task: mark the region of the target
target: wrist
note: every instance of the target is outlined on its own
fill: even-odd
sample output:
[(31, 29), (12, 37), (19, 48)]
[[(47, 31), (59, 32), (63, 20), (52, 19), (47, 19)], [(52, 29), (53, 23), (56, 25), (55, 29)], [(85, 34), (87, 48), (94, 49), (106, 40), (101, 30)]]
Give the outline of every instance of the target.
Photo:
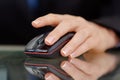
[(116, 46), (116, 44), (117, 46), (119, 42), (119, 38), (113, 30), (109, 29), (108, 28), (109, 40), (108, 38), (108, 43), (109, 47), (107, 48), (112, 48)]

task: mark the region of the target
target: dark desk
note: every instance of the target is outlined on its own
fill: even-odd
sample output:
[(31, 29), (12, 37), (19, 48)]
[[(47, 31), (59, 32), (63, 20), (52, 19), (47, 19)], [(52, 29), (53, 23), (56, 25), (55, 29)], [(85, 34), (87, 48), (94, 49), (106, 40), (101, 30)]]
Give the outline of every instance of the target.
[(23, 48), (25, 47), (21, 46), (23, 47), (13, 46), (0, 46), (0, 80), (30, 80), (26, 78), (29, 76), (28, 75), (28, 74), (24, 67), (24, 61), (26, 57), (25, 56), (23, 53)]
[[(15, 46), (13, 46), (12, 50), (10, 45), (9, 47), (3, 47), (7, 49), (4, 49), (0, 48), (0, 80), (41, 80), (39, 79), (27, 72), (25, 68), (24, 67), (24, 62), (26, 58), (26, 55), (23, 54), (24, 49), (24, 45), (21, 50), (20, 48), (19, 50), (19, 46), (18, 48)], [(112, 75), (108, 75), (100, 79), (101, 80), (120, 80), (120, 69), (118, 69), (116, 73), (114, 74), (116, 75), (110, 76)]]

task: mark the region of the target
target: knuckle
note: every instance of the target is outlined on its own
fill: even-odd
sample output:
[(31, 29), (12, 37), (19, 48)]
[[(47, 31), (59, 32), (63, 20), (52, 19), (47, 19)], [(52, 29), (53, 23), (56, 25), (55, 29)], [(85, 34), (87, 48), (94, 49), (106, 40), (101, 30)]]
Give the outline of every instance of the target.
[(74, 17), (68, 14), (63, 14), (63, 16), (67, 19)]
[(47, 15), (47, 16), (55, 18), (59, 18), (57, 17), (62, 16), (60, 14), (50, 13), (48, 14)]
[(47, 15), (46, 16), (49, 21), (55, 21), (56, 23), (62, 20), (61, 17), (61, 15), (52, 13), (50, 13)]
[(78, 31), (77, 27), (78, 29), (78, 24), (74, 21), (76, 20), (63, 20), (60, 25), (64, 28), (62, 29), (68, 29), (69, 32), (73, 32), (71, 31), (75, 32)]
[(91, 45), (89, 42), (86, 42), (84, 45), (85, 49), (87, 50), (91, 48), (90, 44)]
[(71, 23), (67, 20), (63, 20), (61, 24), (62, 25), (69, 26)]
[(84, 30), (82, 30), (78, 32), (81, 36), (86, 37), (88, 37), (90, 35), (89, 30), (88, 32), (85, 28)]
[(86, 21), (83, 17), (78, 17), (77, 15), (76, 20), (81, 22)]
[(47, 14), (47, 17), (53, 18), (53, 19), (57, 17), (57, 15), (52, 13)]
[(54, 16), (56, 14), (52, 13), (50, 13), (46, 15), (50, 16)]
[(54, 31), (56, 32), (56, 36), (62, 34), (62, 32), (63, 31), (59, 30)]
[(62, 25), (66, 26), (64, 27), (68, 27), (72, 28), (74, 26), (74, 22), (71, 20), (63, 20), (61, 24)]

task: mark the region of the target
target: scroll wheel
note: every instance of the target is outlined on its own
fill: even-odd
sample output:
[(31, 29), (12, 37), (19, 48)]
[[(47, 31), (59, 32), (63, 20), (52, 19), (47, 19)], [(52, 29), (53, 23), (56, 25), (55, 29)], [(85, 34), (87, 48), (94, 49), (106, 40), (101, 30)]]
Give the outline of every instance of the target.
[(46, 36), (46, 34), (42, 35), (42, 36), (38, 41), (39, 46), (40, 45), (44, 44), (44, 40)]
[(39, 39), (38, 41), (38, 45), (40, 45), (45, 42), (44, 41), (43, 39)]
[(37, 43), (38, 45), (42, 45), (44, 42), (45, 35), (46, 34), (42, 35), (42, 37), (38, 39)]

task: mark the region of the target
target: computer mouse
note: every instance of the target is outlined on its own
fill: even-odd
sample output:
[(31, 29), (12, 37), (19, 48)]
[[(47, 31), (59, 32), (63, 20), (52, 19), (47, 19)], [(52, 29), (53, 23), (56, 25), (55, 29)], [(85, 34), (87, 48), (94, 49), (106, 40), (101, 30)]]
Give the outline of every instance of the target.
[(24, 53), (29, 56), (31, 57), (35, 57), (48, 58), (55, 58), (61, 56), (60, 51), (63, 46), (64, 48), (64, 46), (68, 41), (69, 43), (69, 40), (73, 37), (74, 33), (72, 32), (68, 33), (63, 36), (56, 42), (52, 45), (50, 46), (46, 45), (44, 41), (46, 37), (49, 33), (50, 32), (45, 32), (47, 33), (44, 33), (40, 35), (37, 36), (28, 42), (28, 44), (26, 45)]

